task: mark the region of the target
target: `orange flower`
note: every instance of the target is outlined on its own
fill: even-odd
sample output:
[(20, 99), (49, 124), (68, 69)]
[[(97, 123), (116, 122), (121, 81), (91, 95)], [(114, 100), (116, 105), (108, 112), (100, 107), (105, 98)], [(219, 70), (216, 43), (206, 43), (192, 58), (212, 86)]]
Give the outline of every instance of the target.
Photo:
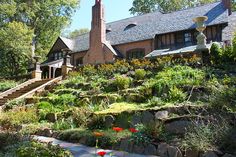
[(113, 127), (112, 129), (117, 132), (119, 132), (123, 131), (123, 128), (117, 127)]
[(93, 133), (95, 137), (99, 137), (104, 136), (104, 134), (100, 132), (93, 132)]

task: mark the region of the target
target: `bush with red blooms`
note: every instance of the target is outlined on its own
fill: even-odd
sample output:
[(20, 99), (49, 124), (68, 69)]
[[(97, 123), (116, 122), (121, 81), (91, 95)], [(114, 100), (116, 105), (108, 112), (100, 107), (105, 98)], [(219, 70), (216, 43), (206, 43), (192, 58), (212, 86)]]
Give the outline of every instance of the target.
[(131, 133), (135, 133), (139, 131), (138, 130), (134, 128), (130, 128), (129, 130)]
[(119, 132), (123, 131), (123, 128), (118, 127), (114, 127), (111, 129), (117, 132)]
[(99, 156), (103, 157), (107, 154), (106, 153), (105, 151), (101, 151), (97, 153)]

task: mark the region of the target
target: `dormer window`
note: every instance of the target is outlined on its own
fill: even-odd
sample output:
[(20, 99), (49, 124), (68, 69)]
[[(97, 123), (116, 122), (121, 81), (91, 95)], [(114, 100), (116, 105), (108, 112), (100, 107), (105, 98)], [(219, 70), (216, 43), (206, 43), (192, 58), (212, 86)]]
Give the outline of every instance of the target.
[(133, 24), (129, 24), (129, 25), (125, 27), (124, 31), (125, 31), (134, 27), (138, 25), (135, 23), (131, 23)]

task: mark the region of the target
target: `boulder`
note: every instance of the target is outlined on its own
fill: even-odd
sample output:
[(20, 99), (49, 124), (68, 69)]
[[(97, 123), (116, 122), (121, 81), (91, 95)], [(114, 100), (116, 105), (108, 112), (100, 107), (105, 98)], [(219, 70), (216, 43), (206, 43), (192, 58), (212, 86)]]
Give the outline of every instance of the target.
[(181, 120), (179, 121), (174, 121), (166, 124), (165, 127), (166, 131), (173, 134), (182, 134), (186, 133), (186, 129), (192, 125), (193, 124), (189, 121), (185, 120)]
[(151, 144), (150, 144), (145, 148), (144, 153), (146, 155), (156, 155), (157, 154), (157, 150), (155, 146)]
[(188, 157), (198, 157), (199, 155), (199, 151), (195, 150), (186, 150), (185, 152), (185, 156)]
[(82, 144), (86, 145), (87, 143), (87, 138), (85, 137), (81, 137), (79, 141), (80, 144)]
[(141, 115), (137, 114), (134, 114), (131, 119), (131, 127), (136, 127), (134, 126), (141, 123), (141, 117), (142, 119)]
[(53, 133), (51, 129), (47, 128), (42, 128), (44, 129), (39, 129), (36, 133), (36, 135), (50, 137), (52, 137)]
[(132, 152), (133, 146), (133, 142), (129, 141), (129, 139), (122, 139), (121, 142), (120, 146), (120, 150), (128, 152)]
[(145, 149), (143, 144), (137, 144), (139, 145), (134, 145), (133, 150), (134, 153), (139, 154), (143, 154)]
[(168, 117), (168, 111), (158, 111), (155, 115), (155, 119), (158, 120), (167, 119)]
[(179, 148), (171, 146), (169, 146), (167, 150), (168, 152), (168, 157), (183, 157), (182, 153)]
[(105, 127), (110, 128), (111, 128), (115, 120), (116, 119), (112, 116), (111, 115), (107, 116), (103, 119), (105, 119)]
[(168, 157), (168, 149), (169, 145), (166, 143), (162, 143), (158, 145), (157, 154), (158, 156), (163, 157)]
[(154, 122), (154, 115), (148, 111), (144, 111), (142, 114), (142, 122), (145, 126), (145, 124), (149, 124), (153, 122)]
[(204, 152), (203, 157), (219, 157), (216, 155), (217, 154), (212, 151), (209, 151), (205, 153)]

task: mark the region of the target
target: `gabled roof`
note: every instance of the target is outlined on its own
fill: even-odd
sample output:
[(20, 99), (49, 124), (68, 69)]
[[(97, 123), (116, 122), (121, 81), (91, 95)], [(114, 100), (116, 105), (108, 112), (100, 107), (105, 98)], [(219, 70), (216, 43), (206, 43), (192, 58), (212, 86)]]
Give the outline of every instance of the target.
[[(139, 16), (129, 18), (109, 23), (106, 24), (106, 27), (112, 31), (107, 33), (107, 39), (111, 44), (112, 46), (127, 43), (141, 41), (155, 38), (155, 35), (162, 34), (184, 30), (193, 29), (196, 27), (192, 19), (199, 16), (208, 16), (208, 20), (206, 23), (208, 26), (213, 25), (220, 24), (228, 22), (228, 10), (224, 6), (222, 2), (218, 2), (205, 5), (187, 9), (165, 14), (158, 12), (151, 13)], [(76, 52), (85, 51), (89, 49), (89, 33), (76, 37), (73, 41), (64, 41), (71, 45), (71, 51)], [(128, 25), (132, 24), (134, 23), (137, 25), (126, 30), (125, 29)]]

